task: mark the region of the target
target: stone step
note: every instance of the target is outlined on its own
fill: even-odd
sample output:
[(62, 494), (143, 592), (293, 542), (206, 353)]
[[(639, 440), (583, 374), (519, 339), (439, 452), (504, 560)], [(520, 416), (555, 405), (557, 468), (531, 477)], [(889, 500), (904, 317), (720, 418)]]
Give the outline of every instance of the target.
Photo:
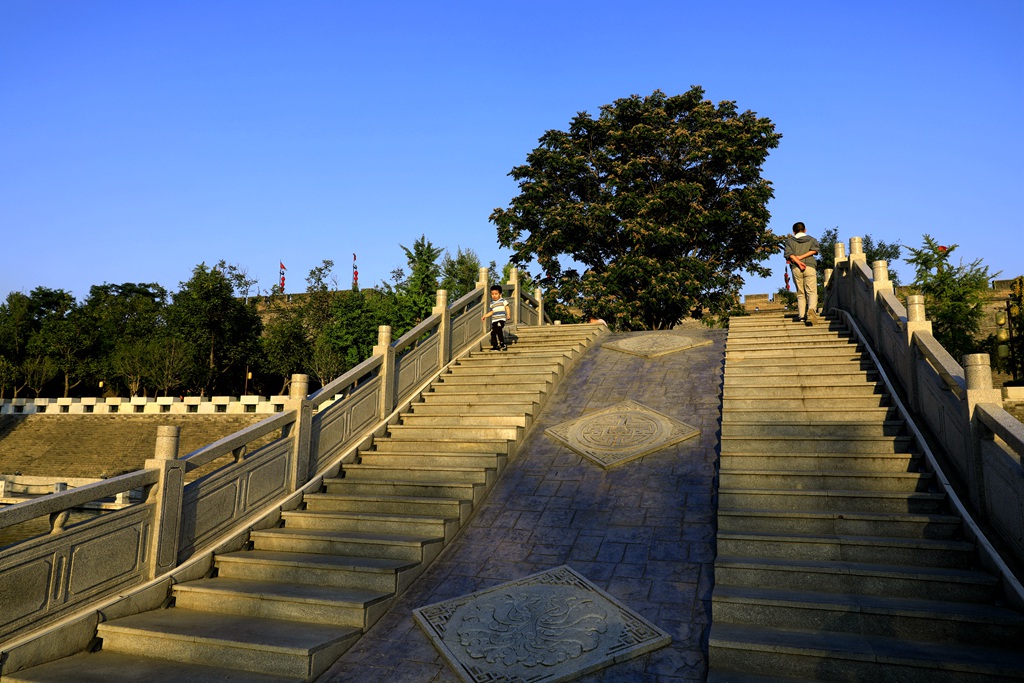
[(951, 643), (931, 643), (877, 636), (720, 624), (711, 630), (709, 645), (711, 667), (717, 671), (771, 671), (776, 674), (822, 681), (898, 681), (902, 683), (988, 683), (1024, 679), (1024, 660), (1019, 653), (976, 645), (959, 645)]
[(371, 495), (346, 492), (342, 493), (329, 493), (307, 494), (304, 498), (306, 509), (312, 511), (342, 511), (416, 514), (422, 516), (439, 516), (445, 518), (456, 516), (463, 522), (467, 519), (472, 509), (473, 503), (472, 499), (427, 497), (402, 495)]
[(27, 683), (110, 683), (116, 681), (130, 681), (165, 682), (179, 681), (191, 683), (299, 683), (306, 681), (307, 677), (281, 676), (252, 671), (246, 671), (188, 662), (124, 654), (103, 649), (97, 652), (74, 655), (11, 674), (5, 672), (4, 681)]
[(880, 397), (885, 397), (885, 390), (882, 384), (857, 384), (845, 387), (816, 385), (812, 386), (784, 386), (780, 385), (772, 386), (759, 386), (747, 387), (735, 385), (730, 385), (727, 392), (727, 399), (754, 399), (769, 402), (774, 404), (776, 399), (811, 401), (818, 403), (825, 402), (830, 402), (835, 405), (850, 398)]
[(727, 402), (723, 407), (723, 421), (727, 424), (775, 423), (782, 422), (793, 424), (816, 424), (841, 422), (848, 423), (866, 423), (899, 420), (901, 416), (897, 408), (890, 406), (878, 406), (879, 401), (874, 400), (875, 405), (867, 406), (849, 406), (844, 402), (842, 407), (829, 408), (821, 402), (804, 403), (803, 407), (789, 408), (775, 406), (775, 401), (763, 402), (757, 407), (732, 407), (734, 402)]
[(442, 381), (434, 384), (432, 388), (435, 392), (439, 391), (444, 387), (470, 390), (480, 393), (500, 394), (507, 390), (514, 392), (538, 392), (545, 393), (552, 388), (553, 384), (551, 380), (518, 380), (514, 376), (500, 375), (494, 377), (454, 375), (445, 377)]
[(761, 372), (744, 374), (731, 374), (725, 377), (723, 384), (726, 387), (738, 386), (743, 387), (766, 386), (791, 386), (795, 385), (804, 386), (818, 386), (843, 385), (855, 382), (877, 381), (879, 376), (877, 370), (868, 371), (853, 369), (842, 371), (834, 371), (826, 370), (819, 372), (816, 369), (812, 371), (801, 370), (799, 376), (795, 376), (793, 366), (786, 370), (765, 367)]
[[(516, 359), (515, 368), (523, 370), (533, 370), (561, 372), (568, 363), (566, 356), (560, 352), (538, 355), (521, 355)], [(498, 369), (508, 369), (509, 365), (507, 358), (500, 354), (469, 356), (458, 360), (451, 366), (452, 370), (461, 372), (464, 367), (466, 370), (491, 368)]]
[(455, 410), (456, 406), (448, 406), (448, 412), (440, 411), (440, 414), (426, 414), (431, 411), (422, 412), (418, 410), (410, 413), (404, 413), (401, 417), (401, 424), (408, 426), (420, 426), (441, 427), (450, 425), (459, 426), (477, 426), (528, 427), (531, 421), (529, 415), (519, 411), (511, 411), (507, 414), (494, 414), (493, 410), (486, 412), (482, 410), (471, 411)]
[(403, 467), (396, 467), (362, 462), (345, 464), (342, 469), (343, 477), (328, 478), (323, 481), (330, 491), (332, 484), (345, 481), (374, 480), (378, 481), (390, 478), (406, 481), (416, 481), (432, 483), (441, 482), (479, 484), (488, 486), (495, 481), (495, 468), (463, 466), (446, 466), (435, 463), (415, 465), (406, 460)]
[(445, 382), (474, 381), (478, 379), (491, 383), (498, 382), (507, 383), (530, 382), (555, 382), (560, 375), (557, 365), (553, 369), (550, 364), (545, 367), (524, 367), (518, 362), (492, 366), (459, 366), (440, 376), (440, 381)]
[(163, 610), (155, 610), (98, 624), (97, 634), (103, 641), (103, 650), (142, 656), (160, 653), (161, 658), (213, 665), (259, 673), (308, 679), (323, 671), (354, 642), (361, 632), (357, 628), (304, 623), (300, 621), (265, 619), (174, 608)]
[[(836, 359), (823, 357), (812, 365), (800, 366), (801, 377), (806, 371), (834, 376), (846, 376), (850, 375), (861, 376), (861, 373), (877, 373), (877, 369), (869, 359), (857, 356)], [(775, 359), (768, 359), (767, 363), (748, 359), (739, 361), (730, 361), (727, 365), (730, 377), (771, 375), (776, 376), (786, 376), (792, 379), (795, 367), (793, 363), (779, 362)]]
[(422, 453), (426, 452), (453, 453), (500, 454), (510, 455), (514, 447), (514, 442), (508, 439), (481, 439), (469, 440), (447, 439), (421, 439), (382, 437), (374, 440), (372, 452), (381, 453), (390, 453), (411, 452)]
[(789, 348), (785, 346), (761, 348), (748, 347), (731, 349), (726, 347), (726, 365), (737, 362), (752, 362), (793, 363), (798, 361), (802, 364), (811, 365), (815, 364), (819, 359), (826, 358), (831, 362), (836, 359), (861, 359), (865, 351), (863, 347), (852, 343), (838, 343), (829, 345), (814, 345), (806, 347)]
[(725, 555), (824, 561), (845, 561), (869, 563), (882, 563), (967, 569), (974, 564), (974, 545), (962, 541), (833, 535), (718, 532), (718, 552)]
[(502, 454), (450, 453), (420, 453), (412, 452), (382, 453), (375, 451), (361, 452), (359, 456), (360, 463), (382, 467), (417, 467), (425, 465), (430, 466), (446, 467), (450, 466), (459, 467), (488, 468), (502, 471), (507, 463), (507, 456)]
[(539, 391), (502, 390), (501, 392), (481, 392), (476, 389), (454, 385), (433, 385), (429, 392), (424, 392), (421, 396), (422, 402), (413, 406), (430, 405), (488, 405), (497, 404), (522, 405), (526, 409), (535, 410), (546, 394)]
[(255, 549), (260, 550), (346, 555), (427, 562), (440, 551), (443, 540), (441, 536), (425, 536), (410, 534), (387, 534), (280, 528), (252, 531), (251, 538)]
[(353, 511), (317, 511), (302, 510), (281, 512), (285, 528), (347, 531), (390, 534), (407, 533), (426, 536), (439, 536), (447, 542), (453, 538), (459, 527), (459, 517), (445, 518), (422, 515), (402, 515), (394, 513), (357, 512)]
[(342, 493), (350, 495), (360, 495), (377, 496), (381, 495), (411, 497), (470, 500), (475, 503), (479, 501), (486, 489), (483, 484), (479, 484), (449, 481), (405, 481), (398, 478), (400, 474), (396, 473), (395, 478), (366, 479), (335, 479), (325, 482), (327, 493)]
[(795, 453), (807, 452), (816, 453), (908, 453), (913, 443), (912, 436), (870, 437), (848, 436), (839, 441), (826, 437), (773, 437), (768, 439), (755, 435), (745, 435), (729, 436), (723, 435), (720, 440), (723, 456), (734, 452)]
[(784, 511), (768, 509), (730, 509), (719, 507), (718, 530), (739, 533), (747, 532), (770, 533), (798, 533), (822, 535), (882, 536), (906, 538), (949, 539), (959, 538), (961, 522), (958, 516), (935, 514), (858, 513), (853, 512)]
[(322, 586), (331, 586), (394, 593), (403, 590), (410, 582), (420, 564), (416, 561), (306, 553), (249, 550), (216, 555), (215, 562), (219, 577), (263, 581), (304, 582)]
[(765, 589), (798, 590), (845, 594), (858, 594), (992, 604), (996, 597), (999, 581), (993, 576), (976, 570), (924, 567), (910, 567), (897, 565), (832, 561), (793, 560), (782, 558), (754, 558), (719, 554), (715, 562), (715, 586), (753, 586)]
[(916, 641), (945, 641), (982, 645), (1004, 649), (1018, 646), (1024, 639), (1024, 617), (1005, 608), (969, 603), (956, 603), (889, 596), (847, 595), (806, 591), (768, 591), (755, 587), (717, 586), (713, 600), (713, 619), (727, 623), (749, 623), (769, 625), (775, 628), (829, 631), (841, 630), (862, 634), (904, 638)]
[(430, 417), (457, 417), (461, 419), (480, 417), (484, 418), (495, 417), (522, 417), (529, 420), (535, 412), (537, 407), (537, 403), (531, 402), (512, 403), (500, 401), (486, 403), (479, 401), (474, 403), (450, 404), (431, 402), (416, 403), (410, 406), (410, 412), (402, 414), (402, 419)]
[(720, 474), (720, 490), (745, 489), (811, 491), (852, 491), (929, 492), (934, 484), (934, 475), (929, 472), (910, 473), (896, 472), (869, 472), (842, 470), (824, 471), (778, 470), (729, 470), (723, 469)]
[(205, 612), (216, 612), (253, 618), (281, 619), (364, 629), (373, 624), (386, 608), (394, 593), (298, 583), (216, 577), (187, 582), (174, 586), (175, 608)]
[(798, 324), (791, 324), (778, 326), (749, 328), (741, 327), (733, 329), (730, 323), (729, 340), (735, 339), (739, 341), (766, 339), (790, 339), (804, 343), (812, 340), (823, 339), (831, 339), (848, 337), (850, 333), (848, 329), (841, 325), (815, 325), (809, 326)]
[[(781, 411), (785, 412), (806, 411), (809, 415), (818, 410), (827, 410), (829, 406), (836, 406), (834, 401), (815, 398), (794, 397), (792, 391), (789, 397), (762, 397), (758, 391), (746, 390), (747, 397), (738, 397), (736, 389), (731, 389), (723, 399), (723, 420), (726, 414), (735, 411), (752, 411), (756, 412)], [(887, 394), (877, 391), (873, 388), (867, 392), (860, 391), (853, 395), (843, 397), (841, 405), (845, 408), (858, 411), (891, 407), (891, 399)]]
[(797, 470), (802, 471), (813, 470), (830, 471), (843, 470), (861, 472), (885, 472), (920, 473), (922, 461), (919, 454), (909, 453), (860, 453), (850, 454), (828, 453), (824, 454), (786, 453), (730, 453), (721, 457), (721, 466), (723, 470)]
[(388, 430), (389, 434), (393, 439), (443, 442), (450, 439), (463, 442), (470, 442), (475, 439), (481, 439), (494, 440), (501, 439), (515, 442), (521, 439), (526, 430), (523, 426), (513, 425), (466, 425), (462, 424), (432, 425), (404, 424), (389, 425)]
[(941, 513), (946, 497), (943, 493), (923, 492), (908, 493), (901, 491), (864, 491), (852, 490), (842, 491), (745, 489), (734, 488), (719, 490), (719, 505), (724, 508), (745, 509), (808, 510), (844, 512), (887, 512), (923, 514)]
[(898, 437), (904, 432), (905, 422), (901, 419), (881, 422), (813, 422), (794, 423), (789, 421), (771, 422), (743, 422), (736, 420), (728, 420), (722, 427), (722, 437), (757, 437), (762, 439), (797, 438), (801, 439), (812, 438), (848, 439), (856, 437), (871, 438)]
[(735, 339), (731, 337), (727, 340), (726, 349), (727, 353), (732, 352), (775, 350), (790, 352), (795, 357), (800, 357), (804, 351), (812, 346), (815, 350), (826, 349), (846, 349), (859, 346), (859, 342), (853, 337), (838, 337), (833, 334), (827, 334), (818, 339), (807, 339), (802, 336), (798, 339), (779, 338), (774, 336), (767, 336), (757, 339)]

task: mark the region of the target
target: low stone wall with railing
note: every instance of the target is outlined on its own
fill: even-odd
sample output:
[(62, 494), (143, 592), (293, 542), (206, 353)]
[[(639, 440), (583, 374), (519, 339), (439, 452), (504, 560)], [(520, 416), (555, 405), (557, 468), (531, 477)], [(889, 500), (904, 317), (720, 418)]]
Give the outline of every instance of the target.
[[(210, 568), (213, 549), (239, 549), (255, 524), (274, 524), (274, 513), (299, 506), (304, 492), (319, 489), (321, 482), (391, 422), (457, 357), (481, 346), (486, 337), (487, 269), (481, 269), (477, 288), (449, 306), (443, 289), (431, 316), (393, 343), (388, 326), (382, 326), (373, 356), (311, 395), (304, 375), (295, 376), (281, 410), (246, 428), (179, 458), (179, 427), (160, 426), (153, 458), (146, 460), (145, 468), (0, 509), (0, 529), (37, 519), (48, 520), (49, 535), (27, 540), (0, 552), (0, 675), (83, 650), (93, 638), (98, 620), (154, 609), (166, 599), (172, 582), (203, 575)], [(516, 271), (511, 278), (513, 320), (530, 326), (545, 322), (540, 289), (531, 297), (520, 290)], [(74, 524), (69, 522), (72, 512), (103, 501), (130, 500), (132, 491), (139, 492), (139, 502)], [(220, 461), (227, 464), (189, 483), (188, 474)]]
[(869, 344), (892, 374), (908, 408), (925, 427), (941, 456), (941, 466), (963, 486), (973, 517), (996, 531), (1016, 560), (1024, 564), (1024, 425), (1003, 408), (1003, 393), (994, 387), (988, 354), (971, 354), (955, 360), (935, 339), (925, 313), (924, 297), (908, 295), (906, 307), (896, 298), (885, 260), (867, 265), (860, 238), (851, 238), (848, 258), (843, 243), (836, 244), (835, 270), (825, 270), (826, 293), (823, 308), (846, 311), (866, 336)]

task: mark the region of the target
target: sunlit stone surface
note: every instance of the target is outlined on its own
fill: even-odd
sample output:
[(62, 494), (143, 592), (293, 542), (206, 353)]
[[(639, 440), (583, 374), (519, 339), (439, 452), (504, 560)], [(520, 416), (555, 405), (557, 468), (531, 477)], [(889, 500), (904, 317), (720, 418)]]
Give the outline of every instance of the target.
[(627, 401), (550, 428), (544, 433), (606, 469), (667, 447), (698, 435), (701, 431), (690, 425), (673, 419), (633, 401)]
[(710, 344), (713, 342), (709, 339), (703, 339), (684, 336), (668, 333), (653, 333), (634, 336), (605, 343), (601, 347), (647, 358), (652, 358)]
[(415, 619), (463, 680), (475, 683), (551, 683), (568, 680), (654, 650), (672, 642), (668, 635), (602, 591), (568, 566), (562, 566), (488, 589), (414, 610)]

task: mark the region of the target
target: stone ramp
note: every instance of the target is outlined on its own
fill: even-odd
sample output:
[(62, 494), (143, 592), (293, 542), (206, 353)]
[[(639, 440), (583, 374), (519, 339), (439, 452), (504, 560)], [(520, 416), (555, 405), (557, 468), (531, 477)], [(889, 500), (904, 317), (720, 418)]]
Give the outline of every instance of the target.
[(478, 351), (455, 363), (390, 429), (335, 478), (325, 480), (322, 492), (305, 496), (300, 508), (280, 512), (280, 523), (251, 532), (249, 549), (216, 556), (211, 577), (173, 586), (173, 607), (103, 622), (97, 630), (102, 649), (8, 675), (4, 681), (66, 681), (67, 671), (87, 671), (92, 680), (132, 680), (125, 672), (145, 672), (146, 680), (223, 680), (224, 669), (266, 680), (309, 680), (320, 674), (376, 622), (452, 539), (487, 495), (527, 431), (533, 415), (571, 364), (606, 328), (584, 325), (519, 329), (519, 343), (504, 352)]
[(780, 315), (732, 319), (727, 345), (723, 399), (717, 554), (709, 650), (711, 682), (750, 682), (769, 671), (781, 681), (873, 681), (944, 682), (1024, 680), (1024, 615), (1001, 604), (996, 577), (981, 570), (975, 546), (963, 539), (961, 524), (912, 441), (867, 356), (839, 323), (829, 320), (810, 327)]

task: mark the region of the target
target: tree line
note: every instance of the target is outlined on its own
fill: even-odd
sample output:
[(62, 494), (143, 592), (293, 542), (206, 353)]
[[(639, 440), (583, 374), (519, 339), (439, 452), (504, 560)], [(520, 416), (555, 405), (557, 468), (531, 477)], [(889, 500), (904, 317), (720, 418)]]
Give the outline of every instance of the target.
[(249, 297), (255, 282), (243, 267), (222, 261), (212, 266), (200, 263), (174, 293), (157, 283), (94, 284), (81, 302), (69, 291), (39, 286), (28, 292), (11, 292), (0, 306), (0, 397), (130, 395), (214, 395), (286, 393), (292, 373), (308, 374), (313, 382), (325, 384), (371, 355), (379, 324), (391, 325), (395, 339), (430, 314), (439, 288), (448, 290), (450, 302), (474, 289), (482, 263), (473, 250), (458, 248), (454, 256), (422, 236), (409, 248), (403, 246), (407, 267), (393, 269), (390, 281), (368, 289), (339, 290), (330, 259), (310, 270), (305, 295), (292, 299), (275, 286), (263, 296)]

